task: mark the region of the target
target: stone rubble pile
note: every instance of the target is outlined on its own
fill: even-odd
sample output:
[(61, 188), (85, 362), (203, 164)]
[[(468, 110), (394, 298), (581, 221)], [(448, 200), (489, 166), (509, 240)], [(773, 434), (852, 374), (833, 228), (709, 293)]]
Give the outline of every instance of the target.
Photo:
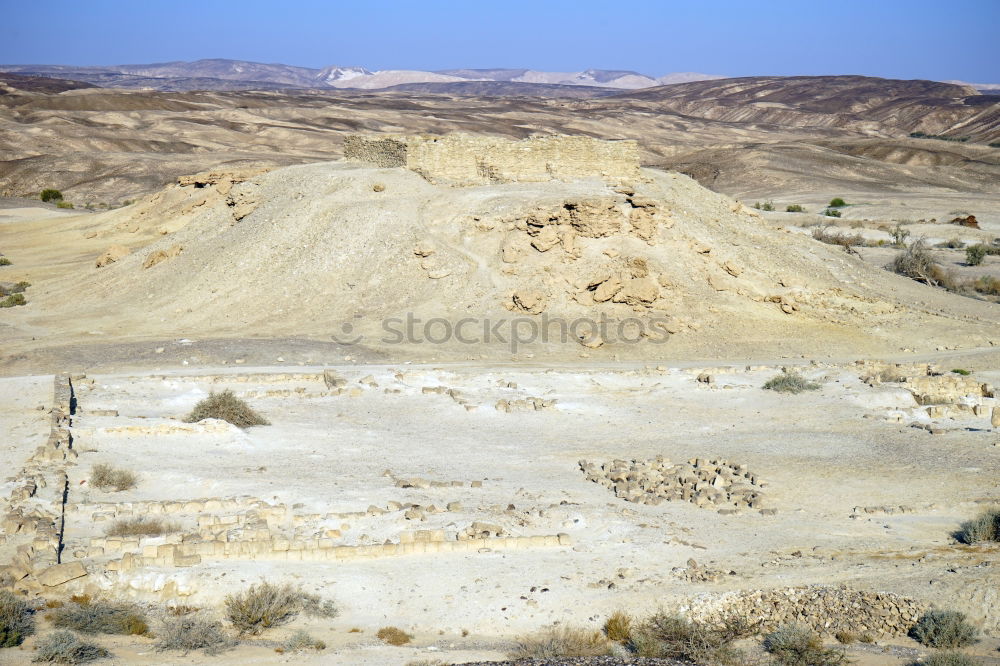
[(854, 633), (860, 636), (904, 636), (927, 609), (926, 605), (916, 600), (892, 594), (858, 590), (845, 587), (807, 586), (781, 588), (766, 590), (750, 590), (709, 597), (698, 597), (682, 612), (692, 620), (721, 626), (728, 617), (739, 616), (761, 622), (760, 632), (769, 632), (788, 624), (804, 625), (824, 635), (831, 635), (841, 631)]
[(744, 465), (731, 463), (724, 460), (691, 459), (685, 463), (673, 463), (661, 456), (646, 460), (615, 460), (602, 464), (581, 460), (579, 464), (587, 479), (614, 491), (616, 496), (630, 502), (657, 505), (665, 501), (686, 501), (700, 507), (717, 508), (723, 513), (734, 512), (741, 509), (760, 509), (763, 504), (762, 488), (767, 485)]

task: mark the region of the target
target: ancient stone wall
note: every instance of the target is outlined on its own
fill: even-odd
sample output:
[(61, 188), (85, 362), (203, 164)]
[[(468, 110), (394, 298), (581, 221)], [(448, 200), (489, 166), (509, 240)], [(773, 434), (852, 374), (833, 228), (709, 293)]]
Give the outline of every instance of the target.
[(609, 141), (580, 136), (540, 136), (517, 141), (495, 137), (452, 134), (444, 136), (378, 136), (350, 135), (345, 141), (345, 158), (387, 168), (404, 167), (418, 173), (431, 182), (454, 185), (473, 185), (514, 182), (542, 182), (555, 179), (572, 180), (583, 178), (599, 178), (616, 182), (635, 180), (639, 174), (639, 156), (637, 143), (631, 140)]

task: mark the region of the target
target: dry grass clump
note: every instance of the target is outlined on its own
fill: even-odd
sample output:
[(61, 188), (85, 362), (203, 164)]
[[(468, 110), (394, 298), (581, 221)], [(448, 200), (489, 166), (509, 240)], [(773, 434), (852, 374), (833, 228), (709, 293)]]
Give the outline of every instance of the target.
[(0, 255), (0, 266), (8, 266), (12, 265), (12, 263), (10, 259), (5, 256)]
[(103, 634), (146, 635), (149, 629), (145, 616), (139, 608), (132, 604), (111, 602), (86, 602), (64, 606), (56, 609), (51, 613), (50, 618), (56, 628), (69, 629), (86, 634)]
[(236, 642), (225, 633), (219, 623), (193, 615), (176, 618), (166, 619), (157, 635), (159, 640), (154, 647), (159, 651), (181, 651), (185, 653), (201, 649), (206, 655), (216, 655), (235, 646)]
[(985, 510), (975, 518), (962, 524), (956, 536), (962, 543), (971, 544), (986, 542), (1000, 542), (1000, 507)]
[(797, 394), (809, 390), (816, 390), (820, 388), (820, 384), (806, 379), (794, 371), (783, 371), (782, 373), (768, 380), (763, 386), (764, 389), (780, 392)]
[(569, 627), (552, 627), (538, 633), (518, 639), (509, 656), (513, 659), (548, 659), (559, 658), (605, 656), (611, 653), (611, 643), (602, 632)]
[(26, 603), (7, 590), (0, 590), (0, 648), (14, 647), (21, 644), (25, 638), (34, 632), (34, 621), (31, 611)]
[(389, 645), (400, 646), (408, 643), (412, 640), (413, 636), (398, 628), (393, 626), (381, 627), (376, 633), (376, 637)]
[(122, 469), (117, 469), (108, 464), (101, 464), (93, 466), (90, 479), (91, 485), (99, 489), (104, 490), (111, 488), (117, 491), (123, 491), (136, 487), (138, 477), (134, 472)]
[(320, 651), (326, 649), (326, 643), (313, 637), (303, 630), (297, 630), (294, 634), (281, 644), (281, 646), (275, 651), (284, 652), (295, 652), (308, 650), (310, 649)]
[(633, 620), (631, 616), (623, 611), (615, 611), (605, 622), (603, 628), (604, 633), (608, 640), (618, 643), (625, 643), (630, 640)]
[(109, 651), (95, 644), (86, 642), (82, 640), (70, 631), (60, 630), (46, 636), (39, 640), (33, 662), (38, 663), (79, 664), (91, 662), (112, 656)]
[(243, 400), (234, 395), (231, 390), (227, 389), (221, 393), (212, 393), (206, 398), (197, 403), (193, 410), (183, 421), (193, 423), (210, 418), (223, 420), (241, 428), (246, 428), (261, 425), (270, 425), (269, 421), (255, 411)]
[(857, 642), (858, 638), (853, 632), (843, 630), (835, 633), (834, 637), (839, 643), (844, 644), (851, 644)]
[(924, 614), (910, 630), (910, 636), (922, 644), (933, 648), (960, 648), (977, 642), (978, 630), (967, 622), (965, 614), (956, 611), (938, 610), (931, 610)]
[(338, 611), (332, 601), (322, 600), (319, 596), (310, 594), (291, 584), (277, 585), (267, 582), (251, 586), (241, 593), (228, 595), (225, 600), (226, 616), (240, 634), (258, 635), (269, 628), (285, 623), (300, 612), (321, 617), (335, 617)]
[(954, 651), (943, 651), (932, 654), (921, 662), (913, 662), (912, 666), (978, 666), (981, 662), (960, 652)]
[(842, 650), (825, 648), (819, 636), (809, 628), (795, 625), (786, 625), (767, 635), (763, 642), (764, 649), (771, 654), (777, 664), (784, 666), (836, 666), (849, 663), (847, 658)]
[(107, 536), (157, 536), (178, 530), (177, 525), (158, 518), (144, 517), (116, 520), (106, 531)]

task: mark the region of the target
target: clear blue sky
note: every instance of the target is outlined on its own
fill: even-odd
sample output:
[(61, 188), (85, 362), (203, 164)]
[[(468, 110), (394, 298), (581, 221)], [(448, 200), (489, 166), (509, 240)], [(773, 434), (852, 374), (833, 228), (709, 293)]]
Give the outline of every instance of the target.
[(360, 65), (373, 69), (441, 69), (459, 67), (520, 67), (571, 72), (588, 68), (637, 70), (654, 76), (681, 70), (731, 75), (860, 74), (898, 78), (959, 79), (975, 82), (1000, 82), (1000, 0), (757, 0), (661, 0), (471, 0), (265, 1), (108, 0), (0, 0), (0, 64), (130, 64), (206, 58), (227, 58), (318, 67), (331, 64)]

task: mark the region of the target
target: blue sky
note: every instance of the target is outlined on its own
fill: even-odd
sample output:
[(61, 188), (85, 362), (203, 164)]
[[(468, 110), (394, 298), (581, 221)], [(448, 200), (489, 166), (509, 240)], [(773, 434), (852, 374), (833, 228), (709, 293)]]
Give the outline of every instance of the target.
[(732, 75), (859, 74), (897, 78), (958, 79), (975, 82), (1000, 82), (1000, 0), (841, 0), (703, 1), (484, 0), (242, 1), (132, 0), (124, 3), (101, 0), (0, 0), (0, 63), (89, 64), (143, 63), (206, 58), (228, 58), (319, 67), (331, 64), (362, 65), (371, 69), (441, 69), (457, 67), (522, 67), (547, 70), (628, 69), (656, 76), (680, 70)]

